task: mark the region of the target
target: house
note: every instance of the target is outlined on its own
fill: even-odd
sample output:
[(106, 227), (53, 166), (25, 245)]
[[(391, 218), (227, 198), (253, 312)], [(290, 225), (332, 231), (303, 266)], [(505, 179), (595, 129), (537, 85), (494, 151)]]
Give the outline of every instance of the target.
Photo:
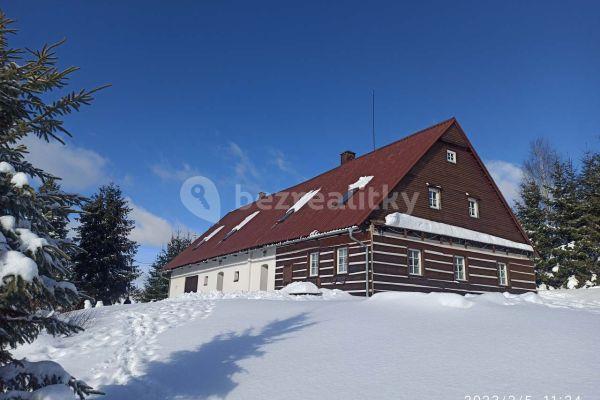
[(255, 202), (229, 213), (166, 266), (170, 273), (170, 297), (186, 292), (219, 290), (226, 291), (276, 290), (294, 281), (310, 281), (323, 288), (339, 289), (362, 296), (384, 291), (445, 291), (465, 294), (492, 291), (527, 292), (536, 290), (532, 258), (534, 251), (525, 233), (456, 119), (452, 118), (359, 157), (349, 151), (343, 153), (338, 167), (278, 193), (260, 196)]

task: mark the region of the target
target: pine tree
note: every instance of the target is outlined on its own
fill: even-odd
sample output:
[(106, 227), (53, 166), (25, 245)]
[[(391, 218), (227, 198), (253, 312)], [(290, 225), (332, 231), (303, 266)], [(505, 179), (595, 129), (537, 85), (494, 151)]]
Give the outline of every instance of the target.
[(166, 249), (162, 249), (151, 266), (148, 277), (145, 282), (144, 289), (139, 297), (140, 301), (147, 302), (161, 300), (168, 297), (169, 281), (168, 275), (163, 269), (164, 266), (191, 244), (192, 241), (189, 235), (185, 236), (178, 233), (171, 237)]
[[(552, 251), (553, 275), (549, 280), (549, 284), (554, 287), (582, 286), (586, 279), (586, 274), (577, 261), (580, 256), (576, 250), (576, 244), (582, 235), (583, 216), (582, 203), (578, 195), (578, 179), (571, 162), (556, 162), (553, 174), (553, 186), (550, 190), (549, 213), (549, 221), (551, 228), (551, 234), (554, 247)], [(576, 284), (572, 281), (573, 277), (577, 280)]]
[(119, 187), (114, 184), (99, 187), (98, 192), (82, 207), (82, 213), (79, 218), (80, 224), (76, 229), (78, 236), (79, 246), (83, 251), (75, 257), (74, 280), (85, 294), (101, 301), (105, 304), (112, 304), (131, 294), (133, 290), (133, 282), (139, 275), (138, 268), (133, 264), (138, 245), (128, 238), (130, 233), (134, 227), (134, 222), (127, 218), (131, 210)]
[(582, 222), (580, 228), (580, 235), (575, 244), (574, 251), (577, 256), (577, 269), (583, 272), (581, 278), (583, 283), (589, 286), (594, 286), (600, 283), (600, 153), (587, 153), (582, 160), (582, 168), (578, 185), (578, 195), (581, 204)]
[(550, 261), (552, 257), (552, 250), (554, 246), (548, 221), (547, 209), (544, 205), (544, 197), (539, 184), (533, 179), (525, 177), (520, 186), (520, 196), (521, 200), (516, 203), (516, 213), (522, 225), (538, 254), (535, 260), (536, 280), (538, 285), (543, 283), (547, 284), (547, 278), (549, 273)]
[(55, 52), (60, 43), (34, 51), (9, 48), (8, 36), (17, 32), (11, 28), (13, 22), (0, 11), (0, 293), (0, 398), (31, 398), (31, 392), (36, 392), (34, 398), (42, 398), (47, 386), (54, 383), (53, 391), (62, 391), (64, 398), (77, 394), (81, 399), (96, 392), (84, 383), (75, 379), (57, 364), (50, 361), (31, 362), (14, 359), (10, 351), (19, 345), (33, 342), (42, 330), (52, 335), (64, 335), (79, 332), (81, 328), (60, 318), (60, 311), (70, 308), (81, 299), (75, 286), (63, 279), (70, 274), (71, 262), (68, 255), (74, 250), (73, 244), (56, 234), (50, 209), (71, 212), (79, 206), (82, 198), (56, 190), (52, 194), (36, 192), (29, 183), (30, 179), (45, 181), (56, 178), (28, 162), (26, 145), (20, 144), (24, 138), (33, 136), (46, 142), (55, 141), (62, 142), (61, 135), (70, 135), (64, 126), (62, 117), (91, 102), (94, 91), (83, 90), (66, 94), (56, 93), (66, 86), (68, 77), (78, 68), (72, 67), (62, 70), (57, 67)]

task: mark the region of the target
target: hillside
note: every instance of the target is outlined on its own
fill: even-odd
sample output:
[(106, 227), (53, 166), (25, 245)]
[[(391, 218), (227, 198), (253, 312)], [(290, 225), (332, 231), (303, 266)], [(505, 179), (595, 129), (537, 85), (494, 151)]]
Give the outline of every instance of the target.
[(600, 289), (587, 289), (516, 296), (498, 293), (464, 297), (451, 294), (381, 293), (368, 300), (354, 298), (339, 292), (327, 292), (321, 297), (293, 297), (279, 293), (190, 295), (154, 303), (113, 306), (84, 311), (85, 332), (66, 338), (42, 337), (32, 345), (21, 347), (15, 354), (30, 360), (51, 359), (60, 362), (69, 372), (106, 392), (106, 399), (201, 399), (205, 398), (258, 399), (386, 398), (391, 399), (464, 399), (466, 395), (531, 395), (533, 399), (542, 399), (545, 394), (582, 396), (585, 400), (596, 397), (600, 366), (597, 349), (600, 326)]

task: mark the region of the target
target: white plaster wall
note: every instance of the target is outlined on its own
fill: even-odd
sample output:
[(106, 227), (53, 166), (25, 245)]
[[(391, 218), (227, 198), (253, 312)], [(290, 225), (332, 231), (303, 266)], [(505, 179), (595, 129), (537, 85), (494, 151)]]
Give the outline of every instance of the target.
[[(223, 272), (223, 292), (248, 291), (256, 291), (260, 289), (260, 275), (262, 265), (267, 265), (268, 269), (267, 290), (274, 290), (275, 284), (275, 247), (268, 248), (252, 250), (247, 253), (243, 252), (232, 255), (221, 257), (221, 263), (217, 260), (210, 260), (210, 261), (176, 269), (171, 275), (169, 293), (169, 297), (173, 297), (184, 293), (185, 281), (185, 277), (198, 275), (198, 292), (210, 292), (217, 289), (217, 276), (219, 272)], [(239, 271), (239, 280), (234, 282), (235, 271)], [(204, 285), (205, 277), (209, 278), (206, 286)]]

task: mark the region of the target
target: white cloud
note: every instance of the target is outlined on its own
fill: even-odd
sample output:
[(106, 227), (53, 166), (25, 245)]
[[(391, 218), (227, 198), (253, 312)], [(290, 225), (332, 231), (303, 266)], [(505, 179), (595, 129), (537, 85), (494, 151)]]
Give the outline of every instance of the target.
[(69, 144), (63, 145), (56, 141), (48, 143), (35, 137), (31, 136), (24, 139), (22, 143), (26, 145), (29, 152), (26, 156), (26, 160), (30, 162), (35, 166), (49, 173), (61, 178), (61, 186), (66, 190), (80, 191), (97, 186), (110, 180), (106, 169), (108, 165), (108, 160), (99, 154), (91, 150)]
[(162, 179), (166, 181), (184, 181), (189, 178), (193, 176), (202, 175), (200, 171), (186, 163), (185, 163), (179, 168), (174, 167), (164, 162), (159, 164), (155, 164), (150, 167), (152, 172), (157, 176)]
[(236, 182), (242, 185), (246, 188), (252, 191), (257, 192), (261, 190), (261, 175), (256, 166), (245, 151), (240, 146), (233, 142), (229, 142), (228, 148), (229, 152), (236, 160), (234, 168), (235, 170), (235, 176)]
[(509, 205), (513, 205), (515, 201), (519, 199), (519, 187), (523, 174), (522, 169), (518, 166), (509, 162), (498, 160), (490, 160), (485, 163), (494, 180), (509, 204)]
[(152, 213), (144, 208), (136, 204), (128, 198), (129, 205), (132, 209), (130, 216), (135, 221), (135, 226), (130, 235), (130, 239), (135, 241), (141, 245), (155, 247), (160, 247), (166, 245), (170, 239), (173, 233), (178, 231), (184, 234), (189, 233), (193, 235), (193, 232), (188, 228), (179, 224), (172, 224), (165, 219)]

